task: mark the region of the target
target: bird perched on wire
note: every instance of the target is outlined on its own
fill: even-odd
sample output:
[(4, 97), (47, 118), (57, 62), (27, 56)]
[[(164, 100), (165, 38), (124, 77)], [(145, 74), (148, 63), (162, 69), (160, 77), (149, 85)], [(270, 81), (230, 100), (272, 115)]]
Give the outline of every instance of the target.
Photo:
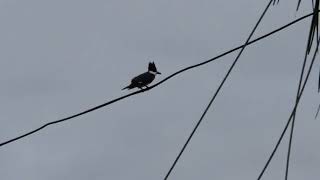
[(131, 80), (131, 84), (122, 89), (122, 90), (127, 89), (132, 89), (137, 87), (138, 88), (142, 89), (142, 87), (144, 87), (148, 88), (148, 86), (147, 85), (151, 83), (155, 78), (155, 76), (162, 73), (158, 72), (154, 62), (149, 62), (148, 69), (148, 71), (135, 77)]

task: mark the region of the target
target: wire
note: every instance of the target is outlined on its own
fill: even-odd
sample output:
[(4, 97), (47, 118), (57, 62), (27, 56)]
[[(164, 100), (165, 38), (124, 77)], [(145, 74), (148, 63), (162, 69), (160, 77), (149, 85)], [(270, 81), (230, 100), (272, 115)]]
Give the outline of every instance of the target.
[(294, 107), (286, 124), (286, 125), (281, 134), (276, 145), (268, 159), (263, 169), (259, 175), (257, 179), (258, 180), (260, 180), (265, 172), (274, 155), (278, 148), (288, 127), (295, 113), (301, 98), (305, 88), (306, 84), (308, 80), (314, 63), (316, 56), (317, 52), (318, 54), (318, 49), (319, 47), (317, 46), (314, 54), (310, 65), (304, 82), (302, 88), (300, 92), (297, 100), (295, 103)]
[[(111, 104), (134, 95), (147, 91), (161, 84), (175, 76), (181, 73), (194, 68), (204, 65), (213, 61), (217, 59), (233, 52), (243, 47), (245, 45), (242, 45), (237, 47), (223, 53), (213, 58), (203, 62), (187, 67), (176, 72), (170, 75), (159, 82), (153, 85), (146, 89), (139, 90), (112, 100), (102, 104), (83, 111), (65, 118), (54, 121), (47, 123), (40, 127), (36, 129), (19, 136), (11, 139), (4, 142), (0, 143), (0, 147), (13, 142), (30, 135), (35, 133), (50, 125), (51, 125), (63, 122), (85, 114), (101, 108), (103, 107)], [(247, 45), (249, 45), (261, 40), (288, 27), (314, 14), (310, 13), (295, 20), (273, 31), (253, 40), (247, 43)]]
[[(296, 110), (292, 118), (293, 119), (291, 125), (291, 129), (289, 141), (287, 156), (286, 168), (285, 179), (286, 180), (288, 179), (288, 175), (290, 160), (291, 151), (292, 143), (293, 134), (295, 122), (296, 114)], [(298, 88), (296, 97), (296, 101), (295, 102), (297, 103), (300, 92), (301, 87), (304, 74), (307, 58), (308, 54), (306, 49), (305, 55), (301, 72), (299, 80)]]
[(197, 129), (201, 123), (207, 112), (210, 107), (220, 91), (222, 87), (226, 81), (234, 67), (235, 67), (235, 65), (239, 59), (245, 48), (248, 44), (255, 31), (265, 15), (270, 6), (274, 0), (270, 0), (259, 19), (255, 25), (249, 36), (246, 41), (244, 45), (241, 49), (234, 61), (230, 67), (227, 73), (223, 79), (217, 90), (215, 92), (209, 103), (205, 109), (203, 113), (198, 121), (196, 125), (193, 129), (187, 140), (180, 151), (178, 155), (171, 166), (164, 179), (165, 180), (167, 180), (171, 173), (174, 168), (179, 160), (185, 149), (189, 143)]
[[(319, 36), (318, 31), (318, 15), (317, 11), (315, 7), (318, 7), (319, 5), (319, 0), (316, 0), (315, 6), (312, 0), (313, 12), (314, 12), (311, 23), (309, 35), (307, 45), (303, 62), (303, 64), (299, 80), (299, 83), (296, 98), (296, 102), (297, 104), (299, 94), (300, 92), (302, 82), (305, 70), (306, 62), (307, 62), (308, 54), (310, 53), (311, 47), (312, 46), (315, 33), (316, 31), (317, 33), (317, 39), (318, 39)], [(290, 132), (288, 148), (287, 155), (286, 167), (285, 176), (285, 180), (289, 179), (288, 178), (290, 161), (291, 150), (292, 146), (292, 142), (295, 124), (296, 116), (296, 112), (298, 111), (295, 111), (292, 118), (291, 128)], [(319, 46), (319, 41), (317, 40), (317, 47)], [(315, 20), (316, 18), (316, 22)]]

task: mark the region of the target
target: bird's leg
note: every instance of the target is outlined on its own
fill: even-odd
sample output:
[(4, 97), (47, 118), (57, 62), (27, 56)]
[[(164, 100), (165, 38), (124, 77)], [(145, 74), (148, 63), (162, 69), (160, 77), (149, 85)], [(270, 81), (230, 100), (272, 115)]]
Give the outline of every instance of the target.
[(146, 88), (150, 88), (146, 85), (145, 86)]

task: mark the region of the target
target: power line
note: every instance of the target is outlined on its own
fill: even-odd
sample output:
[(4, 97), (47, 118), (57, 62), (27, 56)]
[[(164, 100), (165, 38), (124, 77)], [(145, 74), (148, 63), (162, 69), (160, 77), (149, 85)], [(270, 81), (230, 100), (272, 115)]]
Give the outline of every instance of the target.
[[(121, 100), (129, 97), (149, 90), (161, 84), (175, 76), (181, 73), (194, 68), (204, 65), (224, 56), (242, 48), (245, 45), (242, 45), (237, 47), (223, 53), (213, 58), (203, 62), (187, 67), (176, 72), (170, 75), (159, 82), (149, 87), (149, 88), (137, 91), (131, 93), (112, 100), (102, 104), (89, 109), (85, 110), (81, 112), (62, 119), (61, 119), (47, 123), (40, 127), (24, 134), (6, 141), (1, 143), (0, 142), (0, 147), (13, 142), (30, 135), (41, 130), (50, 125), (56, 124), (61, 122), (66, 121), (85, 114), (101, 108)], [(269, 36), (282, 30), (306, 18), (314, 14), (310, 13), (295, 20), (273, 31), (253, 40), (247, 43), (247, 45), (250, 45)]]
[[(317, 46), (314, 54), (310, 65), (304, 82), (298, 97), (293, 109), (287, 122), (285, 127), (282, 132), (278, 140), (276, 145), (268, 159), (263, 169), (259, 175), (257, 179), (258, 180), (260, 180), (265, 172), (271, 161), (280, 144), (289, 125), (291, 121), (292, 120), (297, 108), (303, 93), (307, 82), (309, 78), (314, 62), (316, 57), (316, 55), (318, 52), (318, 50), (319, 46)], [(319, 38), (318, 40), (320, 40)]]
[(265, 15), (270, 6), (274, 0), (270, 0), (259, 19), (255, 25), (249, 36), (232, 64), (229, 69), (227, 73), (220, 84), (218, 88), (215, 92), (209, 103), (205, 109), (203, 113), (198, 121), (196, 125), (193, 129), (187, 140), (180, 151), (178, 155), (175, 159), (169, 170), (166, 175), (164, 179), (165, 180), (167, 180), (171, 173), (174, 168), (179, 160), (185, 149), (189, 143), (197, 129), (201, 123), (207, 112), (210, 107), (220, 91), (226, 81), (236, 64), (243, 52), (245, 48), (248, 44), (250, 40), (257, 28), (260, 23)]
[[(296, 98), (296, 103), (297, 103), (300, 92), (301, 87), (303, 78), (304, 76), (305, 68), (308, 56), (308, 55), (310, 52), (313, 43), (314, 35), (315, 37), (315, 32), (317, 32), (317, 38), (319, 37), (318, 30), (318, 13), (317, 13), (319, 5), (319, 0), (316, 0), (315, 6), (312, 0), (313, 12), (314, 12), (311, 23), (310, 28), (309, 34), (307, 42), (307, 45), (303, 62), (303, 64), (299, 80), (298, 88)], [(289, 170), (290, 159), (292, 144), (293, 135), (294, 131), (296, 116), (296, 112), (298, 111), (295, 111), (292, 118), (291, 128), (290, 132), (288, 148), (287, 155), (286, 167), (285, 176), (285, 180), (289, 179), (288, 178)], [(317, 47), (319, 46), (319, 42), (317, 39)]]
[[(296, 111), (295, 111), (292, 118), (293, 119), (291, 125), (291, 129), (289, 141), (288, 147), (287, 158), (286, 166), (285, 179), (286, 180), (288, 179), (288, 175), (290, 160), (291, 151), (292, 143), (293, 134), (295, 122), (296, 115)], [(301, 87), (304, 74), (307, 58), (308, 52), (307, 54), (307, 50), (306, 50), (304, 59), (300, 76), (299, 81), (297, 93), (296, 97), (296, 101), (295, 102), (297, 103), (300, 92)]]

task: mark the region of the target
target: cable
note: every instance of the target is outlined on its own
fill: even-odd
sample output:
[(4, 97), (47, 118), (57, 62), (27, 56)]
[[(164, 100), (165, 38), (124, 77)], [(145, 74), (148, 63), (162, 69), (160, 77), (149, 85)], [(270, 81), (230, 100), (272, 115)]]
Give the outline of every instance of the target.
[[(291, 125), (291, 129), (289, 141), (287, 156), (286, 169), (285, 176), (285, 180), (289, 179), (288, 178), (289, 165), (290, 161), (291, 150), (292, 142), (294, 127), (295, 124), (296, 110), (292, 118), (293, 119)], [(296, 101), (295, 102), (297, 103), (300, 92), (302, 82), (304, 74), (307, 58), (308, 54), (306, 49), (305, 55), (301, 72), (299, 80), (298, 88), (296, 97)]]
[[(287, 156), (286, 168), (285, 179), (286, 180), (288, 179), (288, 175), (290, 160), (291, 151), (292, 143), (293, 134), (295, 122), (296, 115), (296, 111), (295, 111), (292, 118), (293, 119), (291, 125), (291, 129), (290, 133), (288, 149)], [(306, 50), (305, 55), (301, 72), (299, 80), (298, 88), (296, 97), (296, 101), (295, 101), (297, 104), (298, 96), (299, 96), (301, 87), (302, 81), (304, 74), (306, 62), (307, 60), (308, 53), (307, 51), (309, 50)]]
[(241, 49), (234, 61), (230, 67), (227, 73), (223, 79), (217, 90), (215, 92), (209, 103), (205, 109), (203, 113), (198, 121), (196, 125), (193, 129), (187, 140), (183, 146), (175, 160), (171, 166), (164, 179), (165, 180), (167, 180), (170, 175), (172, 171), (176, 165), (182, 154), (189, 143), (194, 134), (201, 123), (207, 112), (210, 107), (220, 91), (225, 82), (229, 76), (235, 65), (236, 64), (245, 48), (248, 44), (255, 31), (262, 20), (267, 11), (274, 0), (270, 0), (268, 4), (264, 10), (262, 14), (257, 22), (254, 27), (246, 41), (244, 45)]
[(304, 91), (306, 84), (308, 80), (314, 63), (316, 56), (317, 52), (318, 54), (318, 47), (319, 49), (318, 45), (317, 47), (314, 54), (310, 65), (304, 82), (301, 90), (299, 94), (299, 96), (292, 111), (284, 129), (283, 130), (274, 149), (268, 159), (263, 169), (259, 175), (257, 179), (258, 180), (260, 180), (267, 168), (272, 159), (280, 144), (287, 129), (291, 121), (299, 103), (302, 95)]
[[(13, 142), (39, 131), (47, 126), (62, 122), (68, 120), (72, 119), (98, 109), (116, 102), (128, 97), (147, 91), (161, 84), (175, 76), (185, 71), (204, 65), (213, 61), (217, 59), (233, 52), (243, 47), (245, 45), (242, 45), (235, 48), (225, 52), (213, 58), (198, 64), (193, 65), (180, 70), (170, 75), (164, 79), (157, 83), (151, 86), (149, 86), (149, 88), (137, 91), (131, 93), (112, 100), (103, 104), (94, 107), (76, 114), (70, 116), (65, 118), (47, 123), (40, 127), (36, 129), (24, 134), (12, 139), (8, 140), (4, 142), (0, 143), (0, 147), (12, 142)], [(284, 29), (308, 17), (314, 14), (310, 13), (291, 22), (273, 31), (262, 36), (251, 41), (246, 45), (248, 45), (252, 44), (267, 37)]]
[[(319, 5), (319, 0), (316, 0), (315, 6), (312, 0), (313, 12), (316, 14), (313, 14), (312, 20), (311, 22), (309, 35), (306, 49), (304, 59), (302, 68), (299, 80), (298, 88), (296, 98), (296, 103), (297, 103), (300, 92), (302, 82), (304, 74), (306, 64), (308, 55), (310, 52), (312, 46), (315, 33), (316, 30), (317, 34), (317, 39), (318, 39), (319, 36), (318, 31), (318, 15), (317, 11), (315, 7), (318, 7)], [(298, 111), (295, 111), (292, 118), (291, 128), (290, 132), (288, 148), (287, 155), (286, 167), (285, 176), (285, 180), (289, 179), (288, 178), (289, 171), (290, 157), (291, 153), (292, 143), (293, 136), (295, 123), (296, 117), (296, 112)], [(319, 45), (319, 41), (317, 40), (317, 48)]]

